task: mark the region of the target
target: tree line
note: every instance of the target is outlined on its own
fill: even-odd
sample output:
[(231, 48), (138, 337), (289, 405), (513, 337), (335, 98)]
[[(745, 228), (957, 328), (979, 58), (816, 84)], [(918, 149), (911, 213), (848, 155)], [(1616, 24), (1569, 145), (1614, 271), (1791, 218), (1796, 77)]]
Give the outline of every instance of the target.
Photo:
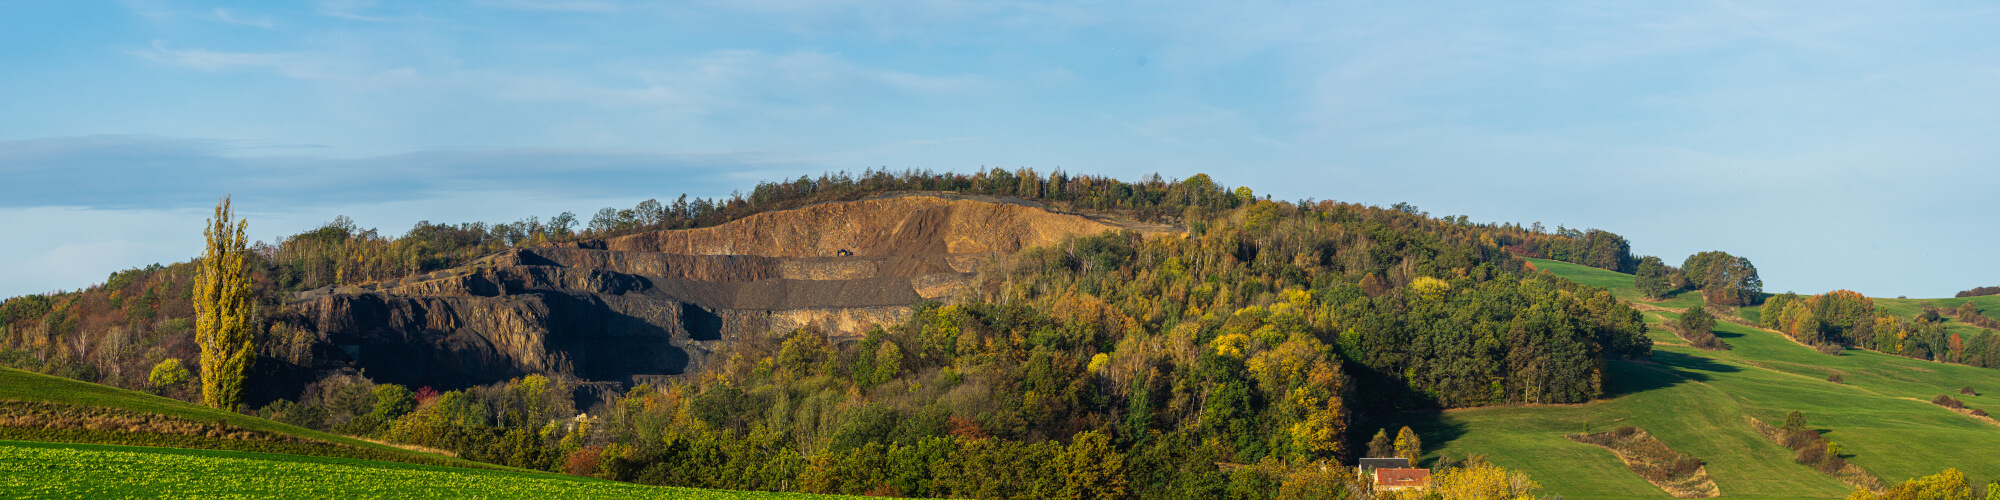
[(1721, 251), (1708, 251), (1689, 256), (1680, 267), (1667, 266), (1659, 257), (1649, 256), (1641, 257), (1633, 270), (1635, 287), (1649, 298), (1661, 299), (1683, 290), (1700, 291), (1706, 303), (1727, 307), (1743, 307), (1757, 304), (1762, 298), (1762, 279), (1749, 259), (1732, 255)]
[[(1842, 347), (1868, 349), (1907, 357), (1991, 368), (2000, 368), (2000, 339), (1992, 329), (1997, 322), (1983, 315), (1974, 304), (1967, 302), (1954, 309), (1925, 308), (1912, 317), (1902, 317), (1877, 307), (1871, 299), (1851, 290), (1838, 290), (1817, 295), (1803, 296), (1793, 293), (1774, 295), (1767, 300), (1759, 314), (1759, 326), (1781, 332), (1803, 344), (1818, 347), (1824, 352), (1837, 355)], [(1949, 316), (1980, 329), (1975, 333), (1967, 334), (1951, 331), (1945, 320)]]

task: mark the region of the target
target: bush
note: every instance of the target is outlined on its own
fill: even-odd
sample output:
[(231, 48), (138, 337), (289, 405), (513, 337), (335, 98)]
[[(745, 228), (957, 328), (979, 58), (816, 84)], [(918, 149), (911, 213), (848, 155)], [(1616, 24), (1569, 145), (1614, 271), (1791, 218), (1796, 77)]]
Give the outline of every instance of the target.
[(1959, 392), (1963, 395), (1978, 396), (1978, 392), (1969, 386), (1966, 386), (1961, 388)]
[(1829, 343), (1822, 343), (1814, 346), (1815, 350), (1822, 354), (1834, 356), (1838, 356), (1843, 354), (1845, 350), (1843, 347), (1837, 344)]
[(1844, 379), (1841, 374), (1836, 372), (1837, 373), (1832, 373), (1828, 376), (1827, 381), (1835, 383), (1844, 383)]
[(563, 472), (571, 475), (584, 476), (591, 476), (597, 472), (603, 453), (603, 447), (593, 445), (581, 448), (572, 452), (566, 457)]
[(1821, 464), (1827, 460), (1827, 456), (1826, 449), (1822, 446), (1817, 446), (1807, 445), (1796, 449), (1795, 461), (1800, 464), (1815, 465)]
[(1979, 409), (1971, 409), (1970, 413), (1975, 416), (1988, 416), (1988, 413), (1983, 410)]
[(1965, 408), (1962, 402), (1949, 396), (1941, 394), (1933, 398), (1930, 402), (1934, 404), (1948, 408), (1957, 409), (1961, 409)]

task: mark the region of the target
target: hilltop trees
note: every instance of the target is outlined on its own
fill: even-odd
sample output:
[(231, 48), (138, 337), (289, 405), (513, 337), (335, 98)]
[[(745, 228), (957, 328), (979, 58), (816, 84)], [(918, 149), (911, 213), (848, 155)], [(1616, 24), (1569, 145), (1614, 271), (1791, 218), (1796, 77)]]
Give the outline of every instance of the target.
[(217, 207), (205, 230), (206, 246), (200, 265), (200, 277), (195, 283), (193, 293), (196, 312), (195, 338), (200, 347), (203, 405), (234, 412), (242, 402), (247, 375), (256, 352), (252, 340), (250, 285), (245, 266), (247, 254), (245, 231), (247, 220), (230, 221), (233, 215), (229, 199), (225, 198)]
[(1648, 298), (1657, 299), (1664, 297), (1676, 288), (1671, 282), (1671, 276), (1674, 271), (1670, 266), (1666, 266), (1660, 258), (1652, 256), (1645, 256), (1639, 260), (1635, 270), (1634, 279), (1635, 286)]
[(1701, 290), (1706, 301), (1711, 304), (1733, 307), (1753, 305), (1760, 299), (1762, 292), (1762, 282), (1754, 266), (1747, 258), (1733, 256), (1723, 251), (1708, 251), (1689, 256), (1681, 268), (1681, 274), (1690, 289)]

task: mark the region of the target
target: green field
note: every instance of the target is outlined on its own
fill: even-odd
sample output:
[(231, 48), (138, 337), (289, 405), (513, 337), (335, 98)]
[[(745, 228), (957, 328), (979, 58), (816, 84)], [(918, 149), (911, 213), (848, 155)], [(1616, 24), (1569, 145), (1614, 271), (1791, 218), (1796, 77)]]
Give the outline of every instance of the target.
[(536, 474), (257, 453), (99, 445), (0, 441), (0, 493), (10, 497), (255, 498), (697, 498), (736, 499), (836, 498), (820, 495), (709, 490), (647, 486), (550, 474)]
[[(1675, 450), (1703, 459), (1725, 498), (1839, 498), (1853, 489), (1791, 460), (1790, 451), (1763, 439), (1744, 417), (1780, 423), (1787, 411), (1804, 411), (1811, 427), (1831, 430), (1825, 436), (1841, 445), (1851, 460), (1891, 484), (1951, 467), (1959, 468), (1978, 486), (2000, 477), (2000, 427), (1927, 403), (1928, 398), (1946, 392), (1976, 408), (2000, 411), (2000, 370), (1942, 364), (1856, 350), (1839, 357), (1822, 355), (1771, 332), (1719, 322), (1717, 335), (1734, 348), (1726, 351), (1704, 351), (1664, 344), (1681, 341), (1657, 326), (1672, 313), (1646, 313), (1658, 346), (1651, 362), (1612, 361), (1611, 399), (1582, 405), (1486, 408), (1406, 414), (1392, 421), (1362, 425), (1410, 425), (1423, 433), (1435, 456), (1461, 458), (1470, 453), (1484, 454), (1495, 464), (1526, 471), (1548, 491), (1572, 499), (1669, 497), (1625, 468), (1608, 450), (1563, 439), (1564, 434), (1629, 425), (1645, 428)], [(1612, 290), (1622, 298), (1635, 297), (1630, 275), (1552, 261), (1534, 260), (1534, 264), (1564, 277)], [(1691, 293), (1656, 305), (1680, 308), (1700, 300)], [(1956, 389), (1970, 385), (1983, 396), (1960, 396)], [(1834, 370), (1843, 374), (1844, 385), (1825, 381)]]

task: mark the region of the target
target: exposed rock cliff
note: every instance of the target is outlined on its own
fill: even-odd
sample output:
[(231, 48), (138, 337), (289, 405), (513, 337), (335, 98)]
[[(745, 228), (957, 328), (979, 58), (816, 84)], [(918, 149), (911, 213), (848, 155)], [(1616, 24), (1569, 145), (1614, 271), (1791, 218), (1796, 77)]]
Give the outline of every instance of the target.
[(1112, 222), (1050, 211), (1029, 202), (947, 196), (901, 195), (760, 214), (716, 227), (648, 233), (500, 253), (458, 268), (381, 283), (320, 289), (295, 295), (282, 321), (317, 333), (324, 357), (336, 366), (356, 366), (378, 381), (449, 388), (487, 383), (531, 373), (570, 374), (587, 379), (629, 381), (698, 371), (714, 352), (739, 339), (813, 325), (838, 336), (860, 334), (872, 326), (904, 321), (917, 301), (946, 298), (967, 283), (980, 261), (988, 256), (1121, 228)]

